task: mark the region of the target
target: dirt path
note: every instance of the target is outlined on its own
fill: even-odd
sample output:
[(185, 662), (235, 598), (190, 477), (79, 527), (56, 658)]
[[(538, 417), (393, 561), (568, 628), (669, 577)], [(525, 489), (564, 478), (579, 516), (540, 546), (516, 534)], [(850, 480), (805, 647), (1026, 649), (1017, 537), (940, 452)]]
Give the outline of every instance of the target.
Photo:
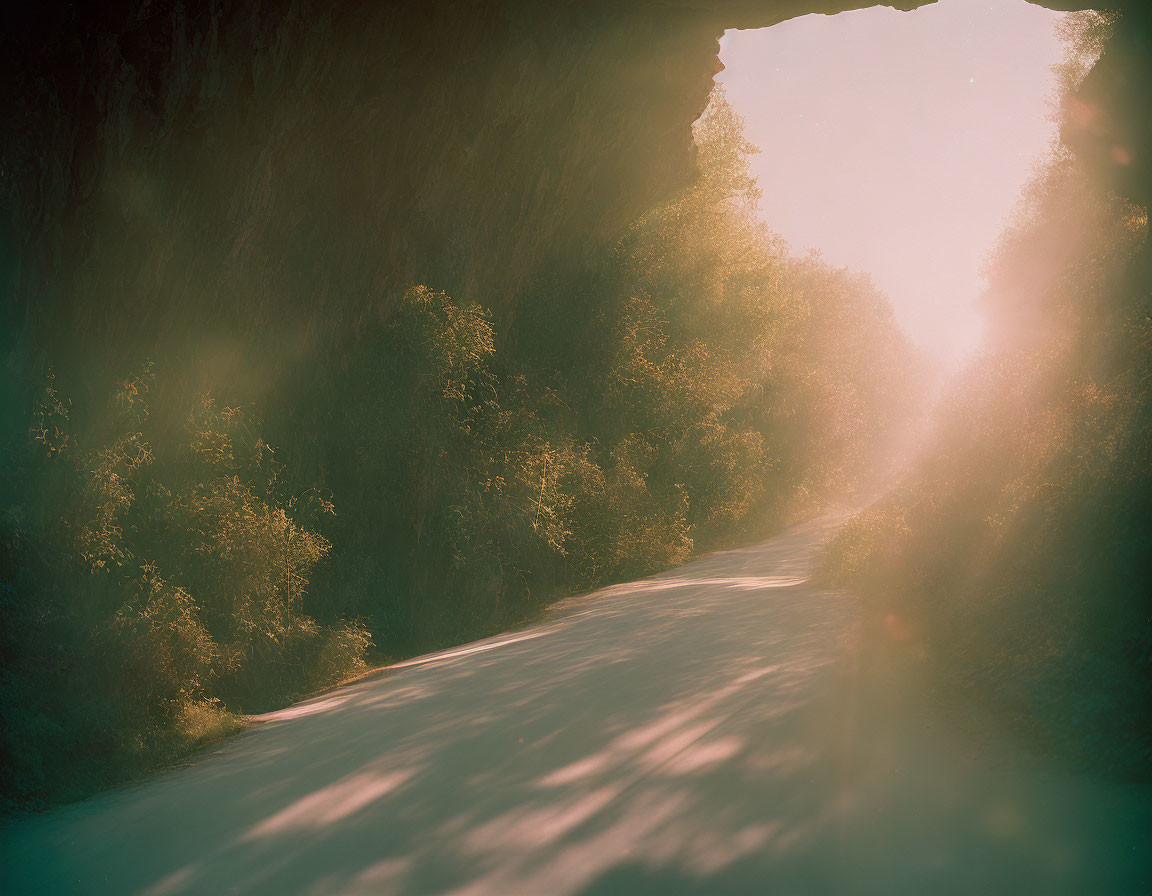
[(854, 647), (856, 608), (850, 596), (820, 591), (806, 582), (811, 559), (839, 521), (830, 517), (791, 530), (761, 546), (716, 554), (664, 575), (563, 602), (535, 627), (406, 663), (382, 675), (264, 717), (264, 723), (186, 767), (49, 815), (20, 821), (3, 831), (4, 893), (219, 894), (467, 894), (477, 896), (592, 894), (1119, 894), (1151, 892), (1152, 810), (1145, 796), (1070, 773), (997, 738), (978, 741), (955, 731), (916, 695), (916, 686), (861, 674)]

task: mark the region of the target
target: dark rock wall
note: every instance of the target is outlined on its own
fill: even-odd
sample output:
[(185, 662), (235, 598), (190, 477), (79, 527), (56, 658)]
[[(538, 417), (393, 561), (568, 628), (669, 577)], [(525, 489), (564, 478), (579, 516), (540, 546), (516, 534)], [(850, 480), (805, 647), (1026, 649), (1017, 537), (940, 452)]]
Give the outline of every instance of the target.
[[(503, 331), (511, 333), (519, 297), (534, 277), (580, 270), (631, 218), (684, 183), (693, 169), (690, 125), (703, 108), (717, 67), (717, 39), (725, 27), (766, 25), (799, 14), (868, 4), (846, 0), (640, 0), (636, 3), (463, 0), (322, 3), (312, 0), (215, 3), (116, 1), (98, 4), (25, 3), (11, 15), (2, 53), (6, 101), (0, 177), (4, 207), (0, 268), (0, 346), (10, 371), (37, 372), (47, 363), (114, 369), (145, 352), (178, 361), (204, 386), (223, 380), (256, 398), (294, 360), (338, 353), (366, 324), (387, 315), (397, 287), (418, 280), (493, 308)], [(1105, 60), (1118, 73), (1091, 82), (1092, 102), (1113, 117), (1112, 131), (1084, 135), (1084, 141), (1110, 157), (1122, 136), (1127, 189), (1147, 182), (1146, 15), (1134, 7), (1128, 47)]]
[(141, 351), (211, 360), (220, 376), (236, 376), (236, 360), (298, 357), (350, 336), (364, 322), (385, 313), (396, 286), (416, 279), (492, 306), (505, 324), (526, 281), (541, 271), (577, 267), (639, 212), (683, 184), (692, 171), (691, 123), (703, 108), (718, 64), (717, 39), (729, 20), (765, 23), (810, 3), (542, 3), (505, 0), (328, 4), (305, 0), (239, 3), (132, 3), (26, 5), (15, 13), (3, 53), (7, 101), (2, 149), (4, 213), (4, 351), (19, 366), (97, 353), (112, 363)]

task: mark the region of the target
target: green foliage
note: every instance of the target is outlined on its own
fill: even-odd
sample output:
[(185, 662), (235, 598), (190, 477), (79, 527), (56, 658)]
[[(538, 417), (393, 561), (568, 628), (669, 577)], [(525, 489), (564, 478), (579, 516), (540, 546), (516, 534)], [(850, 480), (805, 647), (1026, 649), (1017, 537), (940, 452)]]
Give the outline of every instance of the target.
[[(719, 93), (697, 127), (701, 174), (696, 182), (643, 216), (582, 276), (531, 285), (513, 321), (499, 326), (484, 306), (419, 284), (387, 296), (332, 367), (300, 364), (263, 406), (269, 424), (149, 368), (123, 381), (107, 408), (90, 397), (72, 407), (51, 378), (33, 413), (26, 492), (8, 499), (2, 599), (11, 646), (0, 689), (6, 720), (5, 792), (25, 798), (64, 796), (150, 766), (227, 730), (230, 714), (263, 709), (359, 672), (375, 644), (385, 656), (408, 655), (497, 632), (560, 595), (680, 564), (699, 551), (769, 530), (825, 499), (866, 484), (898, 419), (915, 401), (919, 370), (883, 299), (870, 283), (809, 258), (798, 262), (758, 219), (742, 124)], [(79, 743), (92, 743), (91, 761), (69, 782), (58, 779)]]
[[(59, 794), (60, 768), (72, 767), (66, 795), (145, 769), (233, 728), (230, 714), (289, 699), (360, 669), (371, 640), (364, 628), (352, 623), (321, 627), (306, 612), (310, 571), (329, 554), (330, 543), (301, 521), (304, 502), (281, 494), (278, 467), (254, 420), (238, 408), (220, 407), (208, 395), (197, 398), (176, 438), (153, 431), (148, 402), (155, 380), (150, 368), (120, 383), (107, 412), (84, 438), (67, 431), (68, 405), (50, 376), (34, 422), (24, 468), (46, 487), (40, 492), (31, 486), (8, 507), (4, 527), (5, 637), (0, 699), (4, 714), (5, 791), (29, 799)], [(329, 503), (316, 499), (321, 512), (331, 512)]]
[(836, 582), (857, 582), (880, 614), (894, 614), (922, 634), (922, 651), (939, 677), (996, 707), (1046, 745), (1067, 756), (1129, 777), (1152, 772), (1152, 731), (1147, 710), (1151, 697), (1152, 617), (1147, 585), (1152, 572), (1152, 340), (1148, 339), (1152, 300), (1147, 212), (1102, 190), (1072, 154), (1059, 150), (1026, 191), (1020, 211), (989, 261), (986, 306), (1000, 340), (952, 385), (940, 409), (937, 431), (916, 474), (904, 489), (848, 527), (826, 556), (825, 574)]
[(1113, 33), (1118, 13), (1084, 10), (1064, 15), (1056, 24), (1056, 33), (1066, 47), (1066, 59), (1054, 68), (1058, 79), (1058, 96), (1061, 101), (1066, 100), (1072, 90), (1083, 80), (1102, 53)]
[(872, 585), (878, 579), (883, 559), (894, 559), (886, 556), (894, 541), (909, 537), (909, 528), (906, 514), (908, 498), (898, 491), (889, 495), (882, 501), (853, 516), (841, 529), (820, 557), (815, 577), (821, 583), (834, 588), (856, 585)]

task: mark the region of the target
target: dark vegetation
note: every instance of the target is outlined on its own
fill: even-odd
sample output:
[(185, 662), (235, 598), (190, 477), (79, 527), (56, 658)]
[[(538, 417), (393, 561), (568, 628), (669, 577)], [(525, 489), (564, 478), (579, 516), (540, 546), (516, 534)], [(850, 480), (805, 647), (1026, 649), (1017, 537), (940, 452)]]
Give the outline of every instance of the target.
[(406, 655), (495, 632), (561, 595), (681, 562), (698, 551), (775, 528), (823, 499), (867, 485), (918, 397), (919, 365), (872, 283), (811, 258), (796, 261), (752, 213), (755, 190), (740, 122), (719, 97), (698, 124), (699, 174), (692, 184), (645, 214), (583, 273), (535, 277), (503, 329), (478, 298), (461, 301), (426, 285), (400, 287), (344, 341), (337, 359), (295, 361), (256, 407), (242, 378), (217, 377), (212, 390), (190, 373), (198, 356), (152, 354), (125, 317), (116, 369), (31, 355), (22, 368), (0, 502), (2, 788), (9, 806), (69, 799), (166, 762), (235, 727), (235, 714), (268, 709), (362, 670), (367, 660)]
[[(1016, 216), (988, 260), (986, 308), (997, 341), (950, 387), (937, 413), (937, 427), (916, 473), (899, 489), (850, 524), (826, 556), (824, 574), (833, 581), (858, 583), (869, 599), (879, 631), (913, 649), (930, 671), (954, 691), (995, 707), (1045, 747), (1075, 761), (1133, 778), (1152, 773), (1152, 402), (1152, 272), (1147, 211), (1102, 185), (1096, 168), (1061, 145), (1030, 183)], [(1071, 90), (1107, 39), (1108, 20), (1086, 15), (1072, 19), (1073, 55), (1064, 72), (1064, 118), (1084, 114)]]

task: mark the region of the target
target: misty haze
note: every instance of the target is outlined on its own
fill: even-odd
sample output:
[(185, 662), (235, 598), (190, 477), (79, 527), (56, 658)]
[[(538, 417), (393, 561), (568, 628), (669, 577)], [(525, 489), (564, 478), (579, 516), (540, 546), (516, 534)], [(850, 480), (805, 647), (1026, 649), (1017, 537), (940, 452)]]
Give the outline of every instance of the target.
[(1071, 0), (898, 0), (899, 10), (856, 0), (482, 0), (74, 4), (17, 2), (3, 40), (6, 127), (0, 133), (3, 299), (0, 309), (0, 890), (6, 894), (455, 894), (459, 896), (630, 896), (634, 894), (1146, 894), (1152, 891), (1152, 259), (1149, 244), (1152, 16), (1141, 0), (1091, 10)]

